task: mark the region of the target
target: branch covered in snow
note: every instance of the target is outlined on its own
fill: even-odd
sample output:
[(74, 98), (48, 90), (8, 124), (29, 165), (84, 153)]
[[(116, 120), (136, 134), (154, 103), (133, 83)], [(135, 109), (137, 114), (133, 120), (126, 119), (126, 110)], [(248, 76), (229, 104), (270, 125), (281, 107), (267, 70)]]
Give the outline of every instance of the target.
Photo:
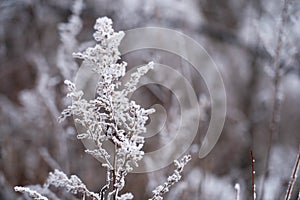
[(152, 198), (148, 200), (161, 200), (164, 198), (162, 197), (165, 193), (169, 192), (170, 187), (174, 185), (176, 183), (181, 179), (181, 173), (186, 164), (191, 160), (191, 156), (189, 155), (185, 155), (180, 161), (176, 160), (174, 161), (176, 168), (173, 174), (168, 177), (166, 182), (161, 185), (160, 185), (153, 190), (152, 193), (154, 194)]
[(92, 197), (93, 199), (98, 200), (100, 199), (100, 196), (97, 194), (88, 190), (84, 183), (80, 180), (80, 178), (75, 175), (71, 175), (71, 176), (69, 179), (66, 174), (61, 171), (57, 170), (53, 171), (55, 172), (51, 172), (50, 171), (49, 176), (44, 186), (45, 187), (53, 186), (58, 188), (60, 187), (64, 188), (69, 192), (73, 194), (77, 194), (80, 193), (88, 197)]
[(36, 191), (29, 189), (31, 188), (25, 187), (15, 186), (14, 189), (16, 192), (20, 192), (28, 195), (30, 195), (28, 196), (36, 200), (48, 200), (48, 198), (42, 195)]
[[(130, 80), (124, 84), (124, 89), (120, 90), (121, 82), (118, 80), (125, 75), (127, 62), (118, 62), (120, 58), (120, 54), (118, 47), (121, 41), (124, 36), (124, 32), (115, 32), (112, 27), (112, 20), (106, 17), (96, 19), (94, 38), (96, 45), (78, 53), (74, 53), (74, 57), (82, 59), (84, 63), (91, 67), (93, 71), (99, 75), (96, 98), (88, 101), (83, 98), (83, 92), (77, 89), (75, 84), (68, 80), (64, 81), (68, 88), (69, 92), (67, 96), (72, 99), (72, 104), (61, 113), (60, 121), (72, 115), (76, 117), (75, 122), (85, 128), (86, 132), (81, 133), (76, 137), (79, 139), (89, 139), (96, 144), (96, 149), (87, 149), (86, 152), (97, 158), (103, 159), (108, 171), (113, 170), (112, 186), (112, 190), (108, 193), (109, 197), (113, 195), (116, 199), (121, 198), (129, 198), (128, 194), (120, 198), (117, 193), (124, 187), (126, 175), (133, 170), (133, 167), (137, 167), (139, 162), (143, 157), (144, 153), (142, 150), (144, 143), (144, 138), (141, 134), (145, 133), (146, 130), (145, 125), (149, 115), (155, 111), (152, 109), (145, 109), (128, 98), (128, 94), (134, 91), (140, 78), (153, 68), (152, 62), (140, 68), (132, 74)], [(108, 149), (104, 147), (103, 142), (110, 142), (114, 144), (115, 149), (113, 155), (109, 153)], [(113, 161), (109, 160), (114, 157)]]

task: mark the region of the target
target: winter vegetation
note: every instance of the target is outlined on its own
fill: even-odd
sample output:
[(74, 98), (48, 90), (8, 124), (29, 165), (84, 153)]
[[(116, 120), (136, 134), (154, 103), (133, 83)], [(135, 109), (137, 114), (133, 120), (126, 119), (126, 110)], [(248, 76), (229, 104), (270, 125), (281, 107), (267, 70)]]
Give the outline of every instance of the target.
[[(285, 200), (300, 199), (300, 182), (297, 176), (300, 166), (300, 100), (300, 2), (294, 0), (266, 1), (212, 0), (161, 0), (146, 1), (130, 0), (88, 0), (37, 1), (33, 0), (2, 0), (0, 4), (0, 141), (0, 199), (40, 199), (94, 199), (98, 200), (119, 199), (146, 199), (157, 200), (164, 199), (213, 200), (217, 199), (232, 200), (254, 199), (263, 200)], [(219, 68), (226, 88), (227, 102), (226, 120), (220, 139), (212, 151), (204, 159), (199, 159), (198, 153), (208, 128), (212, 112), (210, 95), (203, 77), (184, 59), (165, 51), (154, 49), (145, 49), (122, 55), (120, 50), (126, 29), (155, 26), (176, 30), (188, 35), (204, 47)], [(154, 165), (153, 161), (146, 159), (145, 154), (163, 147), (175, 137), (181, 123), (193, 118), (182, 118), (178, 98), (167, 88), (157, 84), (138, 86), (156, 66), (155, 62), (171, 66), (188, 80), (198, 98), (201, 114), (198, 133), (191, 146), (180, 158), (174, 157), (174, 164), (155, 171), (144, 173), (132, 173), (136, 168)], [(84, 91), (76, 84), (77, 72), (82, 66), (89, 67), (97, 78), (95, 97), (88, 100)], [(151, 106), (158, 103), (164, 108), (165, 120), (156, 135), (148, 136), (148, 128), (158, 115)], [(182, 50), (200, 58), (201, 64), (206, 65), (207, 61), (203, 56), (184, 48), (181, 41), (171, 41), (182, 45)], [(158, 78), (177, 83), (171, 75), (157, 74)], [(180, 144), (161, 155), (163, 159), (178, 148)], [(127, 80), (125, 74), (138, 65)], [(196, 109), (188, 115), (194, 116)], [(213, 74), (209, 79), (214, 80)]]

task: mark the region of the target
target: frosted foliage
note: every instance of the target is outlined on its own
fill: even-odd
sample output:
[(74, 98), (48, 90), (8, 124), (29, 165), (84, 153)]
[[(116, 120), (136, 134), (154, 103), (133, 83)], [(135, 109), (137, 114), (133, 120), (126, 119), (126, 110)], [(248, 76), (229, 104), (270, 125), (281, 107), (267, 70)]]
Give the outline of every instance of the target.
[(164, 198), (162, 197), (165, 193), (169, 192), (171, 186), (172, 186), (179, 181), (180, 181), (181, 177), (182, 177), (181, 174), (185, 165), (191, 160), (191, 156), (189, 155), (185, 155), (180, 161), (176, 160), (174, 161), (176, 168), (173, 174), (168, 177), (166, 182), (161, 185), (157, 186), (152, 192), (153, 193), (153, 197), (150, 199), (148, 200), (161, 200)]
[(14, 187), (15, 191), (20, 192), (21, 192), (28, 195), (32, 198), (36, 200), (48, 200), (48, 198), (42, 195), (37, 192), (26, 187), (21, 187), (18, 186)]
[(82, 53), (76, 53), (75, 56), (80, 58), (89, 63), (95, 72), (100, 75), (97, 91), (97, 95), (95, 99), (88, 101), (82, 98), (83, 92), (77, 90), (75, 85), (70, 81), (65, 81), (69, 91), (68, 95), (73, 101), (72, 105), (63, 111), (61, 120), (72, 115), (78, 116), (75, 121), (86, 128), (86, 133), (80, 133), (78, 136), (79, 139), (92, 139), (97, 145), (98, 149), (92, 150), (87, 150), (88, 153), (105, 160), (108, 167), (113, 170), (113, 164), (108, 161), (110, 157), (109, 153), (101, 146), (104, 141), (112, 141), (116, 147), (117, 168), (120, 173), (125, 170), (126, 173), (132, 170), (132, 165), (137, 166), (137, 162), (142, 159), (143, 153), (142, 149), (144, 138), (140, 135), (146, 131), (145, 126), (149, 114), (154, 113), (153, 109), (146, 109), (142, 108), (133, 101), (129, 100), (126, 95), (134, 90), (140, 77), (153, 67), (153, 62), (147, 65), (138, 69), (137, 73), (133, 73), (129, 82), (125, 84), (124, 90), (116, 90), (120, 85), (119, 78), (125, 75), (125, 71), (126, 63), (117, 63), (120, 53), (117, 48), (124, 34), (123, 32), (115, 33), (112, 27), (112, 20), (106, 17), (97, 19), (95, 26), (96, 31), (93, 36), (98, 43), (93, 47), (88, 49)]
[[(39, 189), (48, 192), (47, 196), (52, 196), (51, 200), (52, 199), (58, 199), (56, 196), (49, 192), (48, 187), (53, 186), (57, 188), (63, 188), (67, 190), (69, 192), (76, 195), (76, 194), (80, 194), (84, 196), (92, 198), (94, 200), (99, 200), (101, 199), (99, 195), (93, 192), (89, 191), (83, 182), (75, 175), (73, 175), (69, 178), (68, 179), (67, 175), (62, 172), (58, 170), (53, 171), (55, 172), (50, 172), (47, 180), (43, 187)], [(49, 199), (36, 191), (37, 189), (33, 190), (28, 187), (21, 187), (17, 186), (13, 189), (16, 191), (28, 194), (31, 198), (38, 200), (46, 200)]]
[(114, 32), (112, 25), (112, 20), (106, 17), (97, 19), (94, 29), (97, 31), (93, 34), (94, 38), (97, 43), (94, 47), (87, 48), (84, 52), (74, 53), (74, 57), (82, 59), (90, 65), (97, 73), (102, 74), (104, 79), (108, 81), (111, 79), (117, 79), (125, 75), (126, 62), (118, 63), (117, 62), (120, 58), (120, 53), (118, 49), (120, 42), (124, 36), (124, 32), (122, 31), (118, 32)]
[(89, 191), (86, 187), (84, 183), (75, 175), (73, 175), (69, 178), (68, 179), (67, 175), (62, 172), (58, 170), (56, 170), (52, 173), (49, 173), (49, 176), (45, 184), (45, 187), (48, 187), (52, 185), (55, 187), (59, 188), (60, 187), (64, 188), (69, 192), (76, 194), (80, 193), (85, 195), (86, 196), (91, 197), (94, 199), (100, 199), (99, 195), (95, 193)]
[[(125, 186), (125, 177), (133, 168), (133, 166), (138, 166), (138, 161), (142, 159), (144, 154), (142, 150), (144, 143), (144, 137), (140, 135), (146, 131), (145, 125), (149, 115), (155, 111), (152, 109), (144, 109), (133, 101), (130, 101), (127, 95), (135, 90), (140, 77), (147, 73), (153, 66), (153, 62), (147, 65), (139, 68), (136, 72), (132, 74), (130, 80), (124, 85), (124, 89), (118, 90), (121, 84), (119, 80), (125, 73), (127, 62), (117, 63), (120, 58), (120, 53), (118, 49), (120, 42), (124, 35), (124, 32), (114, 32), (112, 25), (112, 20), (106, 17), (98, 18), (94, 27), (95, 29), (94, 38), (97, 43), (94, 47), (91, 47), (82, 52), (73, 54), (74, 56), (81, 59), (91, 67), (100, 77), (97, 87), (97, 94), (95, 99), (87, 101), (83, 96), (83, 92), (77, 90), (75, 84), (67, 80), (65, 82), (69, 91), (68, 95), (72, 100), (72, 105), (63, 111), (60, 121), (71, 115), (76, 116), (75, 122), (80, 124), (87, 131), (78, 135), (78, 139), (88, 139), (94, 141), (97, 147), (96, 149), (89, 149), (85, 151), (97, 158), (103, 159), (108, 170), (114, 170), (114, 181), (113, 185), (114, 189), (111, 194), (116, 194)], [(103, 146), (106, 141), (112, 142), (115, 147), (114, 164), (109, 160), (111, 156)], [(120, 199), (130, 198), (130, 195), (120, 196), (115, 195)]]
[[(93, 71), (99, 75), (99, 80), (97, 86), (97, 90), (95, 99), (87, 100), (83, 98), (84, 93), (76, 88), (75, 84), (67, 79), (65, 82), (69, 91), (67, 95), (72, 101), (72, 104), (67, 107), (62, 113), (59, 121), (63, 121), (66, 117), (75, 116), (75, 122), (84, 127), (86, 131), (77, 135), (77, 139), (89, 139), (96, 144), (96, 149), (87, 149), (86, 152), (96, 157), (104, 160), (103, 166), (107, 168), (107, 182), (99, 194), (95, 193), (89, 191), (81, 180), (77, 176), (73, 175), (69, 178), (63, 172), (56, 170), (50, 173), (44, 187), (45, 188), (52, 186), (59, 188), (65, 188), (68, 192), (76, 195), (79, 193), (87, 197), (94, 199), (117, 199), (124, 200), (133, 198), (132, 193), (119, 194), (125, 185), (125, 176), (134, 169), (132, 168), (138, 166), (138, 162), (143, 158), (144, 153), (142, 149), (144, 144), (144, 138), (142, 135), (146, 130), (145, 125), (150, 114), (154, 112), (154, 109), (145, 109), (127, 97), (129, 93), (131, 93), (135, 90), (140, 78), (153, 68), (153, 62), (139, 68), (136, 72), (131, 74), (129, 81), (123, 85), (123, 89), (118, 89), (122, 85), (119, 79), (125, 75), (127, 62), (117, 63), (120, 58), (120, 54), (118, 47), (124, 35), (124, 32), (115, 32), (112, 27), (112, 20), (106, 17), (96, 19), (94, 38), (97, 45), (87, 48), (84, 52), (74, 53), (74, 56), (81, 59), (92, 68)], [(60, 49), (65, 53), (72, 50), (76, 43), (75, 37), (80, 30), (81, 26), (80, 18), (78, 16), (82, 2), (78, 1), (73, 8), (73, 15), (68, 24), (61, 24), (60, 29), (63, 44)], [(27, 188), (16, 187), (16, 191), (28, 193), (31, 197), (39, 199), (45, 198), (37, 192)], [(102, 146), (105, 141), (114, 144), (115, 150), (113, 154), (109, 154), (107, 149)], [(70, 75), (65, 74), (65, 78)], [(109, 160), (113, 156), (113, 161)], [(172, 178), (177, 180), (175, 176)]]

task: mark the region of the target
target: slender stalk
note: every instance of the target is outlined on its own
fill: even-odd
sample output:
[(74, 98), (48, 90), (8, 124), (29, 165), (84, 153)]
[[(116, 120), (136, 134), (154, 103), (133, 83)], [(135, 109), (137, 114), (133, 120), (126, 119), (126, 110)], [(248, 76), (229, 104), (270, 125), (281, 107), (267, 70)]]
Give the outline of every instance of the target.
[[(291, 195), (293, 187), (297, 177), (297, 173), (299, 168), (300, 156), (300, 152), (299, 150), (298, 154), (294, 167), (293, 171), (289, 184), (285, 198), (285, 200), (290, 200)], [(298, 198), (299, 200), (299, 197)]]
[(255, 200), (256, 198), (256, 193), (255, 189), (256, 191), (255, 184), (255, 158), (254, 158), (252, 150), (250, 150), (251, 158), (251, 184), (252, 188), (251, 186), (252, 190), (251, 188), (252, 194), (252, 200)]
[(266, 178), (268, 178), (269, 174), (270, 156), (272, 149), (272, 145), (274, 136), (278, 135), (279, 129), (280, 116), (281, 104), (281, 94), (280, 87), (281, 83), (282, 73), (280, 69), (280, 61), (283, 42), (283, 33), (285, 25), (287, 20), (288, 12), (288, 5), (290, 2), (290, 0), (284, 0), (284, 3), (283, 8), (281, 13), (281, 17), (278, 34), (276, 52), (275, 50), (274, 67), (274, 77), (273, 81), (274, 89), (274, 96), (273, 98), (274, 100), (272, 112), (272, 115), (269, 128), (269, 137), (266, 156), (266, 161), (264, 169), (264, 173), (262, 178), (261, 191), (260, 200), (264, 199), (264, 187)]
[(117, 198), (118, 193), (117, 195), (117, 189), (115, 185), (117, 180), (115, 179), (117, 179), (116, 176), (117, 170), (116, 172), (117, 168), (117, 165), (116, 167), (117, 163), (117, 155), (116, 157), (117, 144), (115, 144), (114, 153), (114, 162), (113, 177), (113, 190), (115, 193), (114, 198), (113, 196), (113, 200), (116, 200)]

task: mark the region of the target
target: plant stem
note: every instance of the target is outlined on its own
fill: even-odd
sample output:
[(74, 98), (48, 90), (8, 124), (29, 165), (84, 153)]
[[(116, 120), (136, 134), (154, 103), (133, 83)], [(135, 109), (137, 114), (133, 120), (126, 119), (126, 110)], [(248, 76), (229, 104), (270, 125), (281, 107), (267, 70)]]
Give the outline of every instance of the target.
[(252, 200), (255, 200), (256, 198), (255, 183), (255, 168), (254, 164), (255, 162), (255, 158), (254, 158), (252, 150), (250, 150), (251, 158), (251, 175), (252, 185), (251, 183), (252, 187)]
[(285, 198), (285, 200), (290, 200), (291, 195), (293, 187), (297, 177), (297, 173), (299, 168), (300, 156), (300, 152), (299, 150), (298, 154), (295, 164), (291, 178), (289, 184), (287, 192)]
[(281, 14), (281, 19), (279, 27), (277, 42), (277, 45), (275, 53), (274, 64), (274, 73), (275, 73), (273, 81), (274, 89), (274, 97), (273, 95), (274, 102), (272, 112), (272, 117), (270, 122), (269, 131), (269, 137), (266, 156), (266, 161), (264, 169), (264, 173), (262, 179), (261, 191), (260, 200), (264, 199), (264, 191), (265, 179), (268, 178), (269, 174), (270, 156), (272, 149), (272, 145), (274, 136), (278, 135), (279, 129), (280, 116), (281, 104), (281, 100), (280, 87), (281, 83), (282, 73), (280, 69), (280, 64), (281, 54), (283, 42), (283, 33), (285, 25), (287, 20), (288, 12), (288, 8), (289, 0), (284, 0), (284, 3), (283, 8)]
[(116, 157), (117, 144), (115, 144), (114, 153), (114, 162), (113, 177), (113, 190), (115, 193), (114, 197), (113, 195), (113, 200), (116, 200), (117, 198), (117, 189), (115, 185), (116, 183), (116, 176), (117, 170), (116, 172), (117, 168), (117, 165), (116, 167), (117, 163), (117, 155)]

